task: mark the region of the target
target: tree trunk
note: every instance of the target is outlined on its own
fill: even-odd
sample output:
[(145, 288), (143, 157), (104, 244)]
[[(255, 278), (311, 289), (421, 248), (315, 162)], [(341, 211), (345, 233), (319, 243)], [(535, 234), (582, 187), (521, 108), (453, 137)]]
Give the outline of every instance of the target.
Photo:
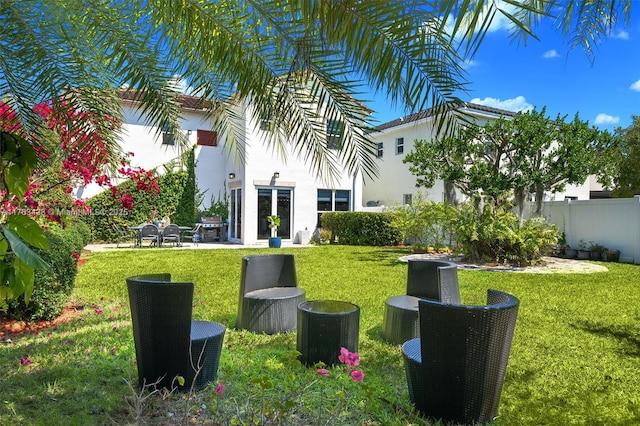
[(447, 180), (445, 181), (444, 182), (444, 187), (445, 195), (444, 193), (445, 203), (446, 203), (451, 205), (455, 207), (457, 207), (458, 203), (455, 189), (455, 185), (453, 181)]
[(523, 217), (525, 205), (526, 192), (524, 188), (515, 188), (514, 193), (515, 203), (518, 208), (518, 218), (520, 222), (523, 220)]
[(537, 217), (541, 217), (542, 215), (542, 210), (544, 195), (544, 189), (542, 185), (537, 183), (536, 188), (536, 203), (535, 216)]

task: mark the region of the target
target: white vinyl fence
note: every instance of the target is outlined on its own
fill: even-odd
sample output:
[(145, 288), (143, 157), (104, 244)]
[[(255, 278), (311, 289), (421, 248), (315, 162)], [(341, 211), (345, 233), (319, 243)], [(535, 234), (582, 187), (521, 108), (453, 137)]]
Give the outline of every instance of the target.
[(565, 232), (566, 242), (573, 248), (578, 248), (581, 242), (588, 247), (592, 242), (609, 248), (620, 250), (620, 262), (640, 263), (640, 196), (632, 198), (622, 198), (583, 200), (550, 201), (543, 204), (543, 215), (548, 221), (558, 226), (561, 232)]

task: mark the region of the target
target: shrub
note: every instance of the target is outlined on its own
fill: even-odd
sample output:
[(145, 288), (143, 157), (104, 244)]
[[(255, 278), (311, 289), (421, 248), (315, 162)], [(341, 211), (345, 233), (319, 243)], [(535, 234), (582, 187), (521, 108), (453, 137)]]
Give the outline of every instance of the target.
[[(120, 190), (131, 194), (134, 201), (134, 207), (131, 211), (123, 209), (112, 197), (110, 191), (105, 191), (91, 198), (88, 202), (92, 209), (92, 214), (88, 217), (87, 222), (91, 228), (92, 235), (96, 241), (116, 241), (117, 235), (112, 226), (114, 223), (123, 227), (149, 221), (150, 211), (156, 211), (159, 218), (169, 216), (172, 222), (188, 226), (193, 224), (193, 205), (190, 206), (188, 215), (182, 210), (181, 203), (184, 189), (189, 186), (187, 172), (183, 171), (176, 172), (167, 170), (165, 174), (158, 176), (158, 184), (160, 191), (158, 196), (135, 188), (131, 179), (117, 186)], [(190, 218), (188, 222), (182, 222), (185, 217)]]
[(419, 192), (410, 204), (393, 207), (388, 210), (393, 216), (392, 225), (401, 232), (402, 240), (405, 244), (414, 244), (422, 246), (430, 246), (435, 249), (439, 250), (452, 245), (453, 233), (453, 226), (456, 216), (456, 211), (454, 206), (444, 203), (438, 203), (427, 199)]
[(396, 245), (400, 242), (401, 236), (400, 232), (392, 225), (393, 215), (387, 212), (383, 213), (361, 212), (324, 212), (321, 217), (322, 228), (331, 231), (331, 242), (348, 245), (357, 245), (380, 246)]
[(77, 272), (77, 260), (73, 253), (80, 253), (84, 245), (82, 234), (76, 227), (70, 227), (63, 229), (53, 226), (45, 232), (49, 243), (49, 248), (45, 250), (41, 249), (35, 249), (36, 253), (44, 259), (49, 265), (48, 270), (35, 270), (34, 289), (29, 304), (25, 303), (23, 296), (9, 302), (7, 314), (11, 317), (27, 321), (40, 320), (51, 320), (60, 314), (63, 310), (68, 297), (72, 292)]
[(545, 223), (543, 218), (537, 218), (519, 221), (516, 215), (509, 211), (495, 210), (489, 207), (480, 212), (477, 208), (470, 204), (464, 204), (459, 207), (455, 230), (458, 247), (469, 260), (480, 261), (488, 261), (523, 266), (536, 264), (540, 259), (542, 255), (550, 251), (552, 245), (557, 243), (560, 233), (556, 226)]

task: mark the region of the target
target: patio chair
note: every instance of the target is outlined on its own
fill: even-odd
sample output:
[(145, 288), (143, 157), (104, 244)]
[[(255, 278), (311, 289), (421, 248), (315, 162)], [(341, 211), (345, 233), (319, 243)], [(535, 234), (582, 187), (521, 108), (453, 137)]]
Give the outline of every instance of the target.
[(196, 223), (193, 228), (189, 230), (184, 231), (190, 238), (195, 247), (196, 246), (197, 246), (201, 239), (200, 229), (202, 224)]
[(161, 243), (161, 234), (157, 226), (152, 224), (145, 224), (140, 228), (139, 233), (140, 247), (144, 241), (150, 241), (150, 246), (153, 245), (159, 246)]
[[(214, 382), (217, 375), (223, 340), (226, 329), (221, 323), (206, 321), (192, 321), (192, 307), (194, 284), (190, 282), (171, 282), (171, 274), (153, 274), (126, 278), (127, 283), (131, 312), (139, 382), (140, 387), (148, 386), (158, 381), (157, 388), (166, 388), (171, 389), (175, 386), (184, 391), (199, 390)], [(185, 378), (184, 386), (179, 386), (174, 380), (178, 375)]]
[(162, 243), (169, 242), (173, 243), (173, 245), (181, 246), (181, 238), (179, 226), (175, 224), (170, 224), (165, 226), (162, 232)]
[(401, 344), (408, 340), (419, 337), (418, 300), (427, 299), (456, 304), (460, 304), (460, 296), (457, 271), (457, 265), (453, 262), (423, 259), (410, 259), (408, 263), (407, 286), (406, 295), (392, 296), (385, 301), (385, 305), (382, 330), (382, 337), (388, 342), (395, 344)]
[(519, 301), (511, 295), (500, 291), (487, 290), (487, 306), (454, 305), (430, 300), (419, 301), (420, 323), (420, 337), (405, 342), (402, 349), (410, 399), (417, 409), (431, 419), (440, 419), (443, 423), (450, 422), (468, 424), (491, 422), (496, 416), (516, 323)]
[(243, 329), (258, 333), (273, 334), (296, 330), (297, 326), (297, 306), (306, 300), (305, 291), (297, 286), (297, 280), (294, 257), (290, 254), (269, 254), (242, 257), (242, 266), (239, 301), (236, 328)]
[(127, 229), (122, 228), (118, 225), (114, 223), (112, 226), (116, 233), (117, 239), (117, 248), (119, 248), (119, 246), (122, 241), (126, 241), (131, 239), (132, 238), (136, 237), (137, 239), (137, 234), (133, 231), (131, 231)]

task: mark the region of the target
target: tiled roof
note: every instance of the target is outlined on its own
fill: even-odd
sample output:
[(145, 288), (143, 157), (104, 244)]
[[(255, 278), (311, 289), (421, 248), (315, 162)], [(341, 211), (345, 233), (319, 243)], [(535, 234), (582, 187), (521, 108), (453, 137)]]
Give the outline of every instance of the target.
[[(182, 94), (178, 96), (178, 100), (183, 108), (187, 109), (198, 110), (204, 110), (212, 106), (212, 101), (207, 99), (191, 96)], [(121, 99), (136, 102), (140, 101), (140, 90), (120, 89), (119, 88), (118, 93)]]
[[(375, 131), (380, 131), (423, 119), (430, 117), (435, 116), (437, 112), (436, 108), (430, 108), (425, 110), (396, 119), (379, 125), (374, 128)], [(512, 117), (516, 115), (516, 112), (501, 109), (467, 102), (461, 102), (457, 103), (451, 103), (446, 105), (446, 108), (453, 108), (459, 110), (467, 109), (468, 110), (472, 110), (494, 114), (500, 116)]]

